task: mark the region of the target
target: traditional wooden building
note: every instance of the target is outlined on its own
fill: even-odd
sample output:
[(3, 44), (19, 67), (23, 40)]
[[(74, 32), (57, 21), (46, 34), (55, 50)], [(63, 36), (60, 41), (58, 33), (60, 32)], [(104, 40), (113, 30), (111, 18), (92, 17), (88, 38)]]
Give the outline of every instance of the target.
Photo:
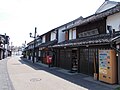
[(33, 60), (33, 52), (34, 46), (33, 42), (35, 41), (32, 41), (28, 43), (27, 46), (24, 51), (26, 53), (23, 55), (26, 55), (26, 58), (29, 60)]
[[(94, 76), (94, 73), (98, 73), (99, 74), (102, 70), (100, 69), (100, 65), (99, 58), (100, 60), (99, 54), (100, 56), (99, 50), (114, 50), (116, 54), (114, 54), (116, 58), (114, 62), (118, 62), (118, 60), (117, 58), (119, 50), (115, 49), (117, 48), (117, 44), (114, 39), (118, 38), (120, 34), (120, 25), (119, 21), (120, 21), (119, 17), (120, 9), (120, 4), (117, 2), (109, 1), (105, 1), (99, 8), (96, 12), (96, 13), (88, 17), (81, 19), (81, 21), (77, 24), (75, 24), (75, 21), (72, 21), (71, 27), (67, 28), (67, 26), (70, 24), (68, 23), (64, 25), (66, 28), (64, 28), (63, 32), (65, 32), (65, 39), (64, 41), (52, 46), (57, 53), (56, 56), (57, 56), (56, 63), (57, 61), (56, 66), (59, 67), (73, 71), (74, 71), (86, 74), (92, 76)], [(117, 68), (118, 64), (114, 64), (115, 70), (116, 71), (118, 67)], [(117, 79), (118, 70), (115, 74), (114, 74)], [(107, 68), (107, 64), (105, 64), (106, 66)], [(105, 77), (107, 77), (106, 75)], [(107, 73), (107, 70), (106, 71)], [(110, 77), (109, 78), (110, 80)]]
[[(63, 68), (68, 70), (71, 72), (77, 72), (89, 75), (95, 77), (97, 74), (97, 78), (101, 81), (103, 81), (112, 84), (117, 83), (117, 81), (120, 82), (120, 73), (119, 69), (120, 65), (120, 50), (119, 52), (120, 45), (120, 41), (119, 43), (120, 37), (120, 3), (118, 2), (110, 1), (106, 0), (97, 10), (94, 14), (85, 18), (81, 17), (78, 18), (72, 21), (58, 27), (40, 36), (41, 38), (41, 44), (37, 46), (36, 47), (39, 53), (38, 55), (40, 55), (40, 59), (43, 63), (47, 63), (47, 56), (49, 55), (54, 56), (53, 65), (53, 66)], [(32, 44), (28, 45), (32, 47)], [(28, 50), (31, 52), (31, 49)]]
[[(40, 61), (40, 55), (39, 48), (37, 48), (41, 45), (42, 41), (40, 36), (37, 36), (35, 40), (34, 42), (34, 40), (28, 43), (27, 46), (23, 52), (24, 57), (26, 57), (28, 59), (33, 61), (33, 57), (35, 61), (35, 62)], [(35, 56), (33, 56), (33, 53), (35, 53)], [(35, 42), (35, 46), (34, 44)]]
[[(51, 48), (48, 48), (51, 46), (57, 43), (57, 38), (58, 34), (57, 36), (58, 33), (56, 29), (54, 29), (50, 31), (42, 35), (41, 35), (34, 40), (36, 41), (33, 41), (29, 42), (27, 45), (27, 46), (23, 52), (24, 56), (25, 57), (30, 60), (33, 60), (33, 53), (35, 53), (35, 54), (34, 58), (35, 62), (41, 62), (47, 64), (47, 56), (53, 56), (53, 52), (52, 52)], [(34, 43), (35, 42), (35, 46), (34, 48)], [(34, 50), (35, 49), (35, 52)]]
[(5, 35), (0, 35), (0, 59), (3, 59), (9, 56), (10, 56), (11, 52), (9, 46), (9, 40), (10, 40), (9, 36)]
[(42, 43), (38, 46), (40, 58), (41, 62), (47, 64), (47, 56), (53, 56), (53, 54), (51, 50), (51, 48), (48, 48), (51, 46), (57, 43), (57, 30), (54, 29), (40, 36), (42, 41)]
[[(104, 35), (98, 36), (98, 34), (103, 34), (105, 33), (105, 29), (106, 23), (105, 25), (105, 20), (104, 18), (102, 19), (94, 22), (88, 23), (86, 24), (81, 26), (79, 25), (80, 26), (71, 27), (62, 31), (65, 32), (65, 41), (61, 42), (56, 45), (53, 46), (56, 51), (58, 55), (57, 55), (58, 57), (56, 62), (58, 62), (56, 66), (62, 67), (62, 68), (71, 70), (87, 74), (93, 75), (93, 62), (95, 61), (91, 60), (91, 62), (88, 60), (95, 58), (93, 57), (96, 52), (97, 54), (97, 48), (100, 46), (96, 46), (95, 42), (95, 40), (98, 40), (98, 38), (102, 39)], [(100, 41), (96, 41), (98, 45), (99, 42)], [(95, 46), (97, 47), (93, 49), (94, 46)], [(92, 55), (90, 58), (90, 54)], [(92, 43), (92, 45), (89, 44)], [(87, 58), (86, 59), (86, 60), (83, 59)], [(86, 68), (83, 67), (86, 66)], [(80, 60), (81, 58), (81, 62)], [(82, 20), (81, 21), (82, 23)], [(101, 44), (100, 45), (101, 47)], [(83, 69), (85, 70), (82, 70)]]

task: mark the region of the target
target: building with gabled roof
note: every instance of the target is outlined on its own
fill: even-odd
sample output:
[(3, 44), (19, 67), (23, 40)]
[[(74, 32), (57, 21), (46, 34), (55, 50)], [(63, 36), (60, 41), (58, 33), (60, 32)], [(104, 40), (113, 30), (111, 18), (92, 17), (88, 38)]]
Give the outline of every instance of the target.
[(105, 0), (105, 2), (98, 8), (94, 14), (89, 16), (85, 18), (81, 17), (72, 21), (55, 28), (42, 35), (41, 36), (41, 43), (38, 47), (37, 51), (35, 52), (42, 52), (39, 59), (42, 60), (43, 63), (48, 64), (47, 61), (47, 56), (51, 55), (52, 57), (52, 64), (53, 66), (63, 68), (68, 70), (72, 73), (76, 72), (78, 73), (82, 73), (93, 77), (97, 79), (98, 80), (111, 84), (120, 83), (120, 50), (119, 52), (120, 46), (120, 17), (120, 3), (118, 2), (113, 1)]

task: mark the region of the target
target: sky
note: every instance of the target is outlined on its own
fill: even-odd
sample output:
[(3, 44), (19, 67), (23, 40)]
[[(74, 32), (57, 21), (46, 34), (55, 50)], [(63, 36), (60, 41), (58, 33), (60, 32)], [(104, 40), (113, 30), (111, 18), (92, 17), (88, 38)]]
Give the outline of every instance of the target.
[[(103, 4), (105, 0), (0, 0), (0, 34), (4, 34), (6, 33), (10, 38), (10, 43), (13, 42), (11, 43), (15, 46), (20, 46), (25, 43), (25, 40), (27, 43), (33, 40), (33, 38), (30, 38), (29, 35), (30, 32), (34, 34), (34, 30), (36, 26), (37, 28), (37, 35), (41, 35), (48, 31), (49, 31), (55, 28), (73, 20), (81, 16), (84, 17), (90, 16), (90, 15), (94, 14), (97, 9)], [(120, 0), (111, 0), (114, 1), (120, 2)]]

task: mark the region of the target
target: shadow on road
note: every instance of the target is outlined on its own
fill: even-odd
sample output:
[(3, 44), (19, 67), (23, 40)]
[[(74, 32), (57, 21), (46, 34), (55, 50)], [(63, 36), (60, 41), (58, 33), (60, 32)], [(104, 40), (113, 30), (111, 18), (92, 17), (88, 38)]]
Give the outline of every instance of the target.
[(89, 90), (102, 90), (100, 89), (107, 90), (114, 90), (108, 87), (103, 86), (96, 83), (93, 83), (84, 79), (85, 78), (89, 76), (81, 74), (70, 75), (63, 73), (62, 73), (58, 71), (59, 69), (60, 68), (56, 68), (50, 67), (52, 68), (42, 66), (36, 63), (33, 64), (32, 62), (21, 57), (21, 60), (18, 60), (23, 64), (25, 64), (31, 67), (36, 70), (43, 70), (54, 75), (59, 77), (63, 79), (78, 85), (88, 89)]

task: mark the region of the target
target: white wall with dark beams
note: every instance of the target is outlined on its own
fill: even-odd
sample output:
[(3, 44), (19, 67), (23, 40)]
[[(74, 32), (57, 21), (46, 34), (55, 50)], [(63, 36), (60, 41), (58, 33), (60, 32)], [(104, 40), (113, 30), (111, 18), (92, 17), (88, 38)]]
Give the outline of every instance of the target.
[(56, 29), (55, 31), (51, 32), (50, 41), (56, 40), (57, 33)]
[(46, 35), (42, 36), (42, 43), (45, 43), (45, 36)]
[(70, 29), (69, 32), (69, 40), (74, 39), (76, 39), (76, 28), (72, 28), (74, 29)]
[(62, 31), (66, 29), (66, 26), (63, 26), (59, 28), (58, 31), (58, 43), (64, 41), (65, 39), (65, 32)]

